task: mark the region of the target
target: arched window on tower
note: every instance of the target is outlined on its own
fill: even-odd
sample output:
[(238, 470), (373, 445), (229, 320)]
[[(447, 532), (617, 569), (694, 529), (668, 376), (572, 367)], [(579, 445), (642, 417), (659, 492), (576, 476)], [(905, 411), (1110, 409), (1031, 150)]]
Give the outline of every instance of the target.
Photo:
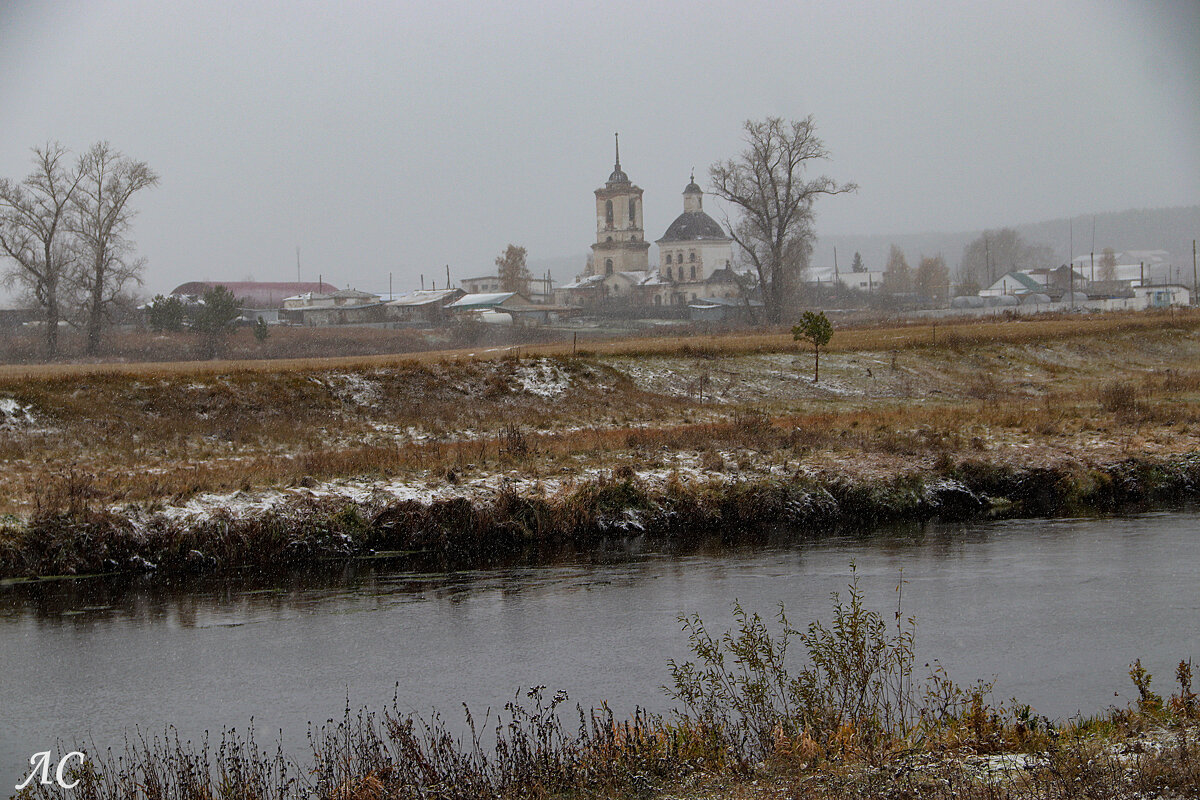
[(628, 208), (629, 221), (632, 225), (636, 220), (636, 198), (630, 198)]
[(696, 276), (696, 268), (694, 264), (690, 268), (690, 276), (692, 280), (695, 280)]
[(669, 252), (666, 255), (666, 264), (668, 265), (672, 264), (672, 256)]
[(612, 201), (609, 199), (606, 203), (606, 223), (608, 227), (612, 227), (614, 223), (614, 213)]
[(673, 280), (672, 272), (672, 268), (668, 266), (666, 272), (668, 281), (669, 280)]
[(613, 262), (612, 259), (606, 259), (605, 264), (605, 275), (612, 275), (614, 270)]
[(695, 255), (696, 257), (695, 251), (690, 251), (689, 254), (689, 262), (694, 262), (695, 260)]

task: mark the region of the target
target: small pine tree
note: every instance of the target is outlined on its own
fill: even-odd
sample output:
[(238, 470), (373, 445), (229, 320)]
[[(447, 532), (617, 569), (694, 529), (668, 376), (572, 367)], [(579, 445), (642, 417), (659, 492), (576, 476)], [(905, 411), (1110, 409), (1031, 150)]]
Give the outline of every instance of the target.
[(182, 330), (186, 314), (186, 307), (180, 298), (173, 295), (166, 298), (161, 294), (154, 297), (146, 307), (147, 323), (152, 331), (158, 332), (167, 331), (178, 331)]
[(852, 271), (856, 273), (867, 272), (860, 253), (856, 251), (852, 263)]
[(265, 319), (259, 316), (256, 321), (253, 330), (254, 338), (260, 343), (265, 342), (271, 332)]
[(831, 340), (833, 332), (832, 324), (823, 312), (816, 312), (806, 311), (802, 316), (799, 324), (792, 328), (793, 337), (795, 341), (806, 340), (814, 346), (814, 383), (819, 382), (819, 349)]
[(224, 285), (218, 285), (209, 289), (204, 293), (201, 304), (194, 314), (192, 326), (202, 337), (204, 352), (209, 357), (216, 358), (223, 349), (225, 338), (240, 314), (239, 304), (236, 297)]

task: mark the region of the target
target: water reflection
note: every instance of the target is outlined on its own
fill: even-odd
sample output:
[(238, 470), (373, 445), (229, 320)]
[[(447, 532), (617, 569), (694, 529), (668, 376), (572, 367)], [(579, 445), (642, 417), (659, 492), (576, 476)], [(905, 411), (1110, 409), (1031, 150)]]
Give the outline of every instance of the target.
[(516, 562), (474, 570), (444, 571), (380, 559), (326, 567), (303, 575), (247, 575), (166, 582), (87, 580), (6, 586), (0, 593), (0, 780), (58, 738), (92, 737), (99, 743), (118, 744), (131, 724), (153, 733), (175, 723), (185, 738), (246, 724), (252, 715), (262, 732), (281, 731), (287, 749), (303, 751), (306, 723), (339, 714), (346, 703), (379, 708), (395, 694), (401, 707), (426, 714), (435, 707), (452, 716), (463, 701), (478, 709), (500, 706), (521, 686), (546, 684), (589, 706), (608, 699), (620, 714), (640, 705), (664, 712), (671, 706), (662, 691), (668, 659), (688, 656), (677, 615), (698, 612), (715, 630), (727, 627), (732, 600), (768, 615), (783, 601), (794, 624), (829, 615), (829, 593), (844, 589), (854, 560), (872, 608), (892, 609), (902, 579), (905, 611), (918, 617), (917, 646), (922, 659), (939, 658), (961, 682), (997, 675), (1000, 698), (1016, 696), (1054, 717), (1095, 710), (1106, 701), (1124, 702), (1127, 663), (1138, 657), (1166, 684), (1178, 658), (1200, 658), (1200, 596), (1193, 566), (1200, 562), (1200, 518), (1192, 511), (1103, 520), (1044, 520), (971, 525), (911, 527), (879, 535), (814, 541), (782, 534), (764, 545), (722, 545), (718, 540), (689, 551), (633, 543), (588, 556), (561, 554), (549, 565)]

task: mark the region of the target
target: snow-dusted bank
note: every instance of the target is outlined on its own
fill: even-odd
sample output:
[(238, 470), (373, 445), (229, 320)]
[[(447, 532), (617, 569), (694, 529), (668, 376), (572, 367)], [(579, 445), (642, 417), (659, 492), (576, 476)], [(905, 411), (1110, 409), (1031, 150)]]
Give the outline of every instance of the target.
[(978, 461), (962, 463), (942, 473), (925, 471), (884, 478), (836, 479), (781, 469), (744, 480), (682, 464), (658, 470), (595, 470), (569, 478), (529, 479), (495, 474), (468, 481), (339, 481), (265, 491), (199, 495), (182, 504), (153, 507), (134, 505), (36, 515), (25, 524), (10, 523), (0, 546), (0, 575), (6, 578), (117, 572), (189, 573), (248, 567), (295, 568), (331, 559), (414, 555), (464, 565), (510, 556), (537, 557), (634, 537), (688, 546), (718, 537), (729, 542), (779, 536), (805, 538), (844, 532), (862, 533), (895, 523), (1112, 512), (1186, 500), (1200, 495), (1200, 454), (1157, 459), (1131, 458), (1105, 465), (1020, 468)]
[(1194, 497), (1200, 484), (1200, 316), (1153, 315), (1106, 320), (992, 323), (924, 330), (874, 328), (837, 334), (853, 342), (822, 357), (820, 382), (813, 381), (811, 354), (771, 336), (630, 345), (624, 351), (530, 358), (397, 360), (359, 365), (325, 363), (247, 368), (228, 366), (13, 375), (0, 384), (0, 578), (138, 571), (168, 574), (245, 567), (298, 567), (321, 560), (413, 553), (463, 564), (517, 554), (530, 557), (632, 537), (682, 544), (770, 535), (805, 537), (911, 521), (1103, 512)]

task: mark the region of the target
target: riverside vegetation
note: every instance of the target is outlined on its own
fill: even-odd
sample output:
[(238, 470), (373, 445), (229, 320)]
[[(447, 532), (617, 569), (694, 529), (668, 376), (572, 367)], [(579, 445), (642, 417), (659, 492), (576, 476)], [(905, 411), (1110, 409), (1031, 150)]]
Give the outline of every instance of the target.
[[(392, 706), (381, 713), (346, 710), (341, 719), (310, 728), (311, 753), (303, 762), (259, 746), (253, 733), (224, 732), (218, 744), (181, 742), (176, 735), (132, 738), (121, 753), (90, 751), (67, 780), (80, 782), (72, 791), (34, 784), (18, 794), (23, 799), (72, 795), (92, 799), (325, 798), (341, 800), (596, 797), (890, 799), (901, 798), (1034, 799), (1195, 797), (1200, 791), (1200, 704), (1192, 687), (1192, 662), (1180, 662), (1176, 672), (1178, 691), (1166, 699), (1151, 690), (1152, 677), (1136, 661), (1129, 670), (1139, 695), (1133, 706), (1066, 722), (1050, 721), (1019, 702), (995, 703), (988, 684), (957, 685), (935, 664), (921, 677), (914, 654), (915, 623), (897, 606), (893, 621), (866, 607), (855, 575), (844, 599), (834, 594), (832, 621), (795, 629), (781, 606), (775, 624), (735, 605), (735, 627), (715, 636), (697, 616), (680, 618), (695, 660), (670, 664), (672, 695), (680, 707), (667, 716), (639, 712), (621, 721), (606, 707), (567, 713), (567, 695), (535, 687), (507, 704), (499, 715), (476, 720), (468, 710), (459, 736), (439, 717), (418, 719)], [(792, 671), (795, 647), (804, 651), (799, 668)]]
[(464, 563), (497, 555), (531, 556), (627, 536), (659, 537), (684, 545), (715, 535), (730, 539), (760, 536), (783, 527), (804, 537), (901, 521), (1104, 512), (1186, 500), (1200, 488), (1200, 315), (1190, 311), (841, 329), (823, 351), (821, 381), (811, 381), (809, 357), (786, 332), (623, 341), (575, 352), (563, 346), (332, 360), (143, 365), (56, 365), (0, 369), (0, 567), (6, 578), (154, 570), (161, 575), (238, 567), (299, 566), (323, 559), (420, 552)]

